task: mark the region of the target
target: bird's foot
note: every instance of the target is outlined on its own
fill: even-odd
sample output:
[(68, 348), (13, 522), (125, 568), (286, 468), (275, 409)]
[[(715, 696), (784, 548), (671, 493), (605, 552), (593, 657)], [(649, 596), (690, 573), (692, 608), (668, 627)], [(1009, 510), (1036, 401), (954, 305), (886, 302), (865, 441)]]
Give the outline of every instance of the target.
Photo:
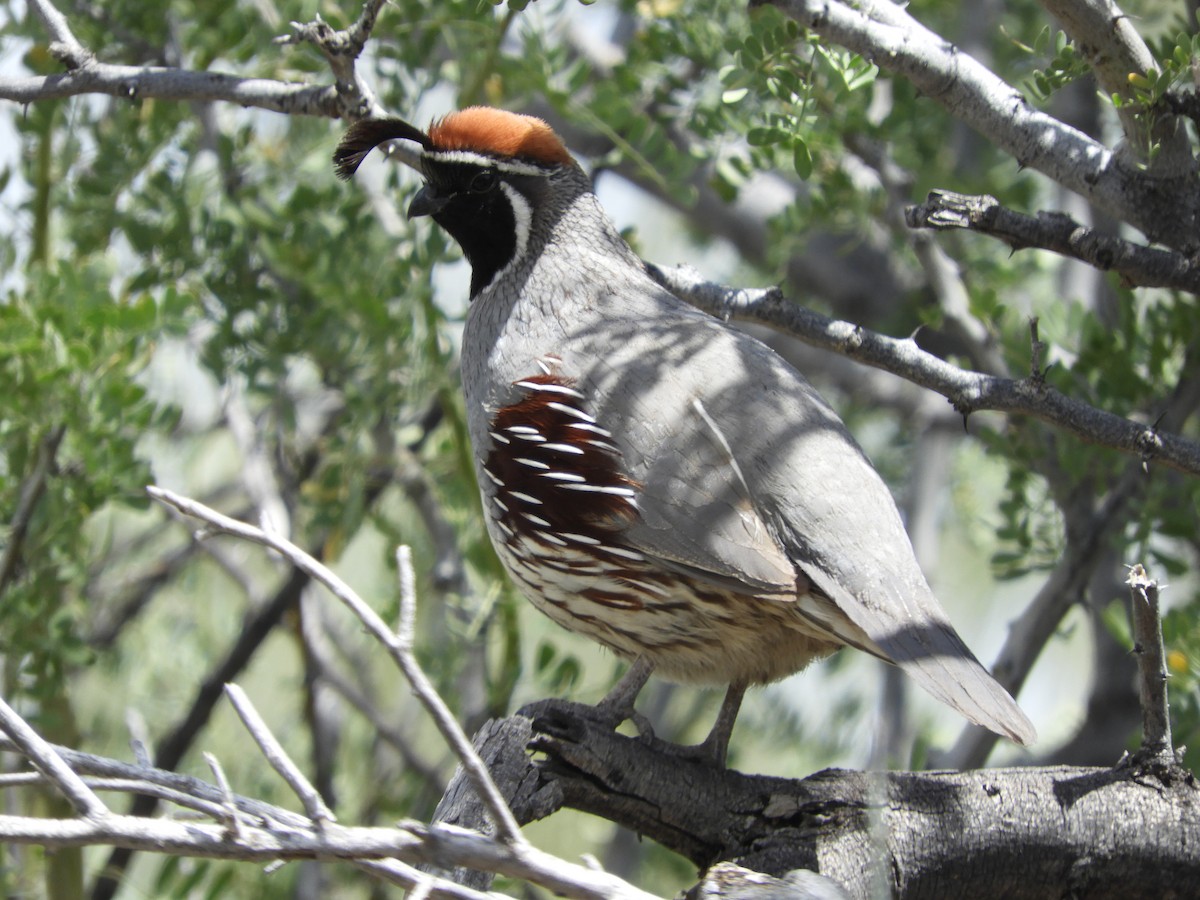
[(615, 731), (627, 720), (637, 729), (640, 739), (655, 740), (653, 730), (648, 718), (636, 710), (634, 704), (638, 695), (652, 672), (653, 665), (639, 658), (602, 700), (593, 706), (573, 701), (550, 699), (535, 702), (527, 705), (520, 710), (521, 714), (533, 719), (551, 720), (563, 724), (566, 719), (574, 718), (597, 724)]
[(634, 708), (634, 702), (652, 671), (652, 665), (639, 659), (602, 701), (594, 706), (572, 701), (548, 699), (526, 705), (519, 712), (553, 730), (564, 734), (578, 731), (580, 720), (615, 731), (627, 720), (638, 730), (638, 739), (665, 755), (725, 768), (730, 735), (745, 691), (744, 685), (731, 685), (725, 697), (713, 728), (703, 742), (695, 745), (680, 745), (657, 737), (648, 719)]

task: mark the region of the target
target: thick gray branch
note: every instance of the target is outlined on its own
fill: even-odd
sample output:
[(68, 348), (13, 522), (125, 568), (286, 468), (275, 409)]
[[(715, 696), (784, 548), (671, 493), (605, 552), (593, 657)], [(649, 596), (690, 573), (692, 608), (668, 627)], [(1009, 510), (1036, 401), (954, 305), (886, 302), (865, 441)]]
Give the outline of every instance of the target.
[[(662, 745), (620, 735), (576, 705), (547, 701), (489, 726), (481, 754), (490, 759), (502, 758), (524, 769), (505, 781), (540, 799), (556, 793), (562, 805), (603, 816), (664, 844), (702, 867), (724, 859), (776, 877), (798, 869), (815, 870), (841, 884), (851, 897), (959, 897), (969, 883), (971, 898), (1074, 895), (1101, 898), (1160, 895), (1200, 881), (1200, 818), (1197, 788), (1185, 771), (1169, 768), (1161, 781), (1127, 770), (1061, 767), (960, 772), (865, 773), (830, 769), (801, 780), (746, 775), (682, 757)], [(546, 813), (545, 801), (513, 796), (514, 811)], [(527, 756), (526, 747), (538, 753), (536, 763)]]
[(991, 70), (909, 16), (906, 11), (886, 0), (865, 0), (856, 7), (836, 0), (778, 0), (778, 5), (807, 28), (826, 39), (859, 54), (889, 72), (904, 77), (917, 88), (1010, 155), (1020, 164), (1034, 169), (1089, 200), (1112, 215), (1137, 227), (1153, 240), (1187, 252), (1199, 245), (1200, 200), (1191, 177), (1151, 178), (1129, 166), (1123, 166), (1107, 147), (1055, 118), (1031, 107), (1023, 95)]
[(95, 93), (133, 100), (147, 98), (198, 101), (222, 101), (284, 113), (336, 117), (344, 112), (338, 90), (331, 86), (314, 86), (257, 78), (244, 78), (218, 73), (190, 71), (164, 67), (116, 65), (94, 63), (63, 74), (19, 78), (0, 78), (0, 99), (23, 103)]
[(1086, 441), (1130, 453), (1191, 474), (1200, 474), (1200, 443), (1100, 410), (1063, 394), (1039, 378), (1010, 379), (964, 370), (920, 348), (913, 339), (896, 339), (803, 308), (787, 300), (779, 289), (737, 290), (704, 281), (686, 266), (668, 269), (648, 265), (651, 275), (686, 301), (719, 317), (763, 323), (808, 343), (892, 373), (944, 395), (963, 416), (986, 409), (1027, 414), (1069, 432)]
[[(1136, 97), (1127, 78), (1132, 73), (1147, 75), (1156, 70), (1154, 57), (1129, 18), (1110, 0), (1041, 0), (1041, 4), (1062, 26), (1088, 61), (1103, 92), (1132, 100)], [(1127, 140), (1141, 160), (1146, 158), (1150, 140), (1160, 144), (1152, 165), (1159, 171), (1181, 175), (1191, 171), (1191, 159), (1186, 137), (1174, 116), (1155, 116), (1152, 126), (1147, 125), (1149, 114), (1134, 102), (1118, 107), (1117, 113)]]

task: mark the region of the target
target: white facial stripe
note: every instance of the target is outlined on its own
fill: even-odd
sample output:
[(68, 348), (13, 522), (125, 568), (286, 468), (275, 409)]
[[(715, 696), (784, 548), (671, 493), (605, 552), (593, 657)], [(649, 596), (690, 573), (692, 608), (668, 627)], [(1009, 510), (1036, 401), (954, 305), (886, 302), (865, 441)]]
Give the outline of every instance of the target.
[(512, 259), (501, 268), (482, 291), (487, 291), (510, 271), (517, 263), (523, 259), (527, 249), (531, 226), (532, 212), (530, 204), (518, 190), (501, 181), (499, 186), (509, 201), (513, 212), (515, 237), (515, 246)]
[(512, 204), (515, 222), (516, 238), (516, 246), (513, 259), (513, 263), (523, 258), (527, 248), (532, 218), (532, 211), (529, 203), (521, 193), (506, 183), (501, 182), (500, 187)]
[(435, 162), (461, 163), (494, 168), (500, 171), (524, 175), (541, 176), (545, 177), (550, 174), (546, 168), (512, 159), (498, 159), (494, 157), (465, 150), (425, 150), (423, 156)]

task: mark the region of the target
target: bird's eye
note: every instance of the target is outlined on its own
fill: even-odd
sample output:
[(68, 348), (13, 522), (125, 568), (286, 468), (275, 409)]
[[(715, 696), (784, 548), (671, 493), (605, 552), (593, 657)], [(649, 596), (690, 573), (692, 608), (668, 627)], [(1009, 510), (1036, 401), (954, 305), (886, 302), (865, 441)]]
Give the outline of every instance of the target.
[(489, 169), (485, 169), (476, 174), (471, 181), (470, 186), (470, 190), (475, 193), (485, 193), (493, 189), (496, 185), (498, 181), (498, 177), (494, 170)]

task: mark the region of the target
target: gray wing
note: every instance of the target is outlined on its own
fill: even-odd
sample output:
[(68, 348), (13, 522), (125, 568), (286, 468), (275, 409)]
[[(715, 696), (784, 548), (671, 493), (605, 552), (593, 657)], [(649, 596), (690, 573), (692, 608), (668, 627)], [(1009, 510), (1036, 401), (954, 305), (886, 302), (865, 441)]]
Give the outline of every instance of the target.
[(722, 583), (747, 585), (762, 595), (793, 599), (798, 571), (827, 599), (815, 612), (834, 637), (900, 666), (927, 691), (974, 722), (1025, 745), (1035, 740), (1035, 730), (1026, 716), (959, 638), (922, 575), (890, 492), (838, 418), (812, 387), (768, 347), (703, 315), (671, 309), (668, 314), (636, 317), (637, 324), (589, 374), (605, 407), (598, 414), (611, 430), (627, 429), (631, 475), (643, 485), (639, 501), (642, 519), (626, 536), (639, 550)]

